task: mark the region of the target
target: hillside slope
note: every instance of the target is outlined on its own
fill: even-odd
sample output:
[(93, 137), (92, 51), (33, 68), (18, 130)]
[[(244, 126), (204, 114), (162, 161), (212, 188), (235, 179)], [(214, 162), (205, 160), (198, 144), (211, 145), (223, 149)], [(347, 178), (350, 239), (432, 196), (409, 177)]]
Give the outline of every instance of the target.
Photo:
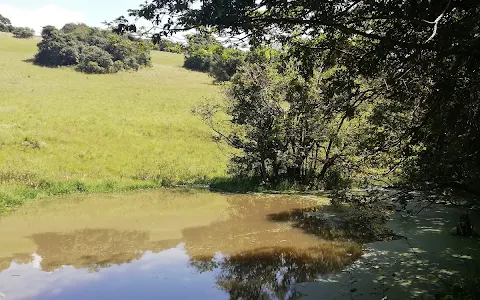
[[(46, 68), (33, 65), (28, 61), (35, 53), (38, 39), (20, 40), (5, 34), (0, 34), (0, 184), (0, 202), (15, 189), (29, 187), (58, 190), (52, 186), (67, 182), (74, 182), (73, 190), (104, 190), (100, 186), (106, 182), (109, 188), (117, 186), (156, 185), (156, 184), (205, 182), (212, 178), (225, 176), (226, 158), (211, 139), (209, 129), (199, 120), (190, 113), (192, 106), (206, 98), (220, 98), (219, 89), (207, 75), (182, 69), (183, 56), (175, 54), (152, 51), (153, 67), (136, 72), (123, 72), (112, 75), (90, 75), (77, 72), (70, 68)], [(68, 192), (73, 189), (65, 183), (60, 190), (51, 193)]]

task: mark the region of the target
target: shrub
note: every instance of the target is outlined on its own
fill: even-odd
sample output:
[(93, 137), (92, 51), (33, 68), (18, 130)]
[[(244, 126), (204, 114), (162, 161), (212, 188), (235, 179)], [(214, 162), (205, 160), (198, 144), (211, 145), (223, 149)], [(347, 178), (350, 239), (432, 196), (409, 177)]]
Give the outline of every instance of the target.
[[(184, 68), (196, 71), (207, 72), (218, 82), (229, 81), (236, 72), (238, 67), (245, 61), (245, 53), (239, 49), (225, 48), (222, 45), (214, 36), (208, 33), (201, 32), (191, 35), (187, 35), (188, 44), (186, 51), (184, 62)], [(173, 45), (171, 41), (165, 41), (160, 44), (160, 49), (167, 49), (168, 46)]]
[(179, 53), (177, 54), (183, 53), (184, 49), (184, 45), (182, 43), (170, 41), (171, 40), (161, 40), (158, 45), (158, 50), (161, 51), (175, 53)]
[(128, 70), (129, 69), (138, 70), (142, 66), (149, 66), (151, 63), (150, 51), (150, 47), (144, 42), (135, 42), (128, 39), (125, 39), (115, 35), (110, 35), (108, 44), (106, 47), (106, 51), (111, 54), (113, 61), (123, 61), (123, 68)]
[(208, 55), (201, 55), (197, 53), (192, 55), (185, 57), (184, 62), (184, 68), (191, 70), (203, 72), (205, 72), (209, 71), (211, 63), (212, 57), (213, 59), (212, 55), (206, 54)]
[(214, 77), (215, 81), (220, 82), (229, 81), (236, 72), (238, 67), (244, 62), (245, 58), (245, 53), (239, 49), (235, 49), (227, 48), (220, 54), (215, 54), (212, 62), (210, 67), (209, 74)]
[(211, 34), (205, 33), (197, 33), (195, 34), (186, 36), (188, 41), (187, 51), (184, 62), (184, 67), (188, 69), (197, 71), (206, 72), (210, 71), (211, 64), (215, 55), (219, 55), (223, 52), (223, 47), (220, 42), (215, 39)]
[(151, 63), (150, 50), (152, 45), (145, 42), (137, 42), (129, 40), (126, 36), (120, 36), (107, 31), (88, 27), (83, 24), (77, 24), (71, 23), (65, 25), (61, 30), (57, 30), (54, 26), (47, 26), (43, 28), (42, 35), (43, 40), (37, 45), (39, 50), (34, 59), (35, 63), (45, 66), (68, 66), (77, 65), (76, 70), (83, 72), (99, 74), (112, 73), (130, 69), (137, 70), (142, 66), (149, 66)]
[(37, 45), (39, 50), (34, 59), (35, 63), (44, 66), (56, 67), (59, 66), (69, 66), (78, 64), (79, 60), (79, 44), (75, 40), (52, 27), (48, 25), (42, 32), (42, 36), (43, 40)]
[(29, 28), (25, 27), (25, 28), (20, 27), (16, 27), (18, 28), (14, 28), (12, 32), (14, 37), (17, 38), (26, 39), (31, 38), (33, 37), (35, 32), (34, 29)]
[(110, 73), (114, 64), (110, 54), (104, 50), (96, 46), (86, 46), (81, 48), (80, 61), (77, 67), (77, 70), (89, 73), (99, 74)]
[(127, 70), (137, 70), (141, 67), (140, 66), (137, 61), (134, 57), (127, 57), (124, 62), (124, 69)]
[(125, 65), (122, 61), (118, 60), (119, 61), (115, 61), (112, 68), (112, 73), (115, 73), (121, 71), (125, 69)]
[(151, 49), (153, 45), (149, 42), (137, 42), (135, 44), (137, 48), (136, 50), (137, 62), (140, 66), (151, 66), (151, 62), (150, 49)]
[(97, 62), (90, 61), (88, 62), (84, 62), (77, 65), (76, 69), (79, 71), (91, 74), (101, 74), (105, 73), (103, 68), (100, 67)]

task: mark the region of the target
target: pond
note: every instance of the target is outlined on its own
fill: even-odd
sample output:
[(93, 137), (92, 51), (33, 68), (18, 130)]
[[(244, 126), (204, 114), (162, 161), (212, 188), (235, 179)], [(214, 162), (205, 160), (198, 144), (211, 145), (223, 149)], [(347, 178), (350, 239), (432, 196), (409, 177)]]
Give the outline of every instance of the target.
[[(438, 208), (425, 211), (426, 216), (407, 220), (401, 219), (389, 224), (402, 232), (419, 228), (411, 243), (428, 240), (427, 246), (407, 246), (401, 241), (369, 244), (364, 246), (351, 242), (329, 240), (309, 234), (287, 222), (276, 221), (272, 216), (322, 205), (322, 199), (308, 196), (236, 195), (175, 190), (160, 190), (127, 194), (71, 196), (33, 203), (0, 220), (0, 291), (6, 299), (279, 299), (372, 299), (390, 295), (389, 299), (403, 299), (416, 296), (427, 288), (429, 268), (435, 268), (451, 275), (463, 268), (465, 260), (473, 260), (480, 248), (477, 240), (460, 240), (446, 234), (449, 245), (441, 245), (443, 266), (437, 259), (440, 249), (437, 240), (452, 224), (437, 216), (446, 214)], [(376, 292), (380, 297), (372, 297)]]

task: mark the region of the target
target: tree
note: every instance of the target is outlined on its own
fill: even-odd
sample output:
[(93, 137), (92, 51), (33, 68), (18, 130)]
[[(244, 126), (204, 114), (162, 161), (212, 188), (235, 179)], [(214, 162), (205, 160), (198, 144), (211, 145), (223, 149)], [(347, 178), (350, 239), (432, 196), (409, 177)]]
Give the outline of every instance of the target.
[(229, 81), (236, 72), (239, 67), (244, 61), (245, 57), (245, 53), (241, 50), (237, 49), (225, 48), (222, 53), (218, 53), (214, 54), (210, 68), (209, 73), (215, 80), (217, 82), (222, 82)]
[(25, 39), (31, 38), (33, 37), (35, 33), (34, 29), (29, 28), (25, 27), (26, 28), (20, 27), (15, 27), (12, 32), (14, 37), (16, 38)]
[[(357, 77), (342, 66), (329, 64), (320, 58), (311, 73), (303, 73), (301, 60), (285, 58), (285, 52), (273, 52), (269, 49), (256, 51), (247, 58), (246, 62), (238, 68), (238, 72), (233, 76), (231, 85), (227, 87), (225, 103), (224, 107), (207, 105), (201, 106), (194, 111), (217, 133), (217, 138), (226, 142), (241, 152), (233, 154), (231, 171), (237, 175), (257, 178), (267, 183), (274, 184), (284, 181), (316, 186), (320, 184), (325, 185), (328, 172), (334, 171), (334, 166), (344, 166), (345, 170), (352, 172), (356, 169), (354, 157), (360, 155), (358, 142), (366, 126), (364, 122), (375, 94), (374, 90), (369, 87), (370, 83)], [(222, 127), (222, 121), (216, 121), (217, 112), (224, 112), (230, 117), (227, 128)], [(343, 173), (347, 177), (351, 174)]]
[(10, 20), (2, 15), (0, 13), (0, 32), (11, 32), (13, 28), (13, 27)]
[(81, 48), (80, 59), (78, 64), (77, 69), (86, 73), (100, 74), (109, 73), (114, 64), (112, 57), (108, 52), (96, 46), (86, 46)]
[[(136, 10), (132, 10), (131, 14), (154, 22), (163, 21), (165, 25), (159, 34), (168, 34), (182, 30), (203, 27), (233, 35), (243, 35), (255, 46), (272, 39), (281, 42), (290, 42), (299, 36), (307, 36), (311, 41), (299, 46), (292, 56), (299, 57), (312, 51), (325, 51), (347, 68), (366, 78), (383, 80), (384, 84), (376, 88), (385, 101), (372, 118), (372, 130), (389, 130), (379, 138), (371, 143), (372, 149), (382, 149), (395, 157), (392, 170), (402, 166), (406, 168), (410, 182), (416, 180), (436, 182), (441, 185), (465, 188), (476, 185), (480, 179), (480, 138), (480, 87), (478, 76), (480, 58), (478, 33), (480, 26), (480, 5), (476, 0), (406, 1), (306, 1), (302, 0), (284, 1), (256, 1), (242, 0), (202, 1), (199, 6), (192, 1), (167, 0), (148, 2)], [(346, 51), (345, 45), (353, 39), (360, 47)]]
[(68, 34), (68, 33), (72, 33), (80, 30), (81, 31), (87, 31), (87, 32), (91, 30), (92, 29), (85, 24), (83, 23), (67, 23), (62, 27), (61, 31)]
[(184, 63), (184, 67), (191, 70), (203, 72), (207, 72), (210, 70), (214, 55), (222, 53), (223, 47), (221, 43), (211, 34), (207, 32), (198, 32), (194, 34), (190, 34), (186, 36), (187, 40), (187, 46)]
[(44, 66), (54, 67), (61, 66), (70, 66), (78, 64), (79, 60), (79, 44), (75, 39), (68, 35), (66, 35), (52, 26), (47, 26), (43, 28), (41, 35), (43, 40), (38, 45), (38, 52), (34, 58), (35, 63)]
[[(263, 39), (271, 36), (273, 32), (311, 34), (321, 28), (350, 35), (358, 35), (383, 42), (392, 45), (399, 45), (411, 48), (430, 48), (436, 45), (424, 45), (425, 41), (433, 41), (436, 35), (444, 34), (457, 26), (466, 22), (476, 23), (472, 18), (478, 11), (478, 4), (473, 0), (454, 1), (446, 0), (431, 2), (419, 2), (347, 1), (343, 0), (325, 1), (313, 1), (295, 0), (286, 2), (270, 0), (258, 1), (243, 0), (201, 1), (199, 8), (194, 1), (172, 0), (148, 1), (137, 9), (130, 10), (130, 14), (157, 23), (164, 21), (165, 25), (161, 33), (168, 34), (172, 32), (202, 27), (212, 27), (220, 31), (234, 34), (243, 33), (247, 34), (253, 38)], [(457, 19), (458, 16), (467, 17), (467, 19)], [(469, 30), (475, 30), (471, 25)], [(462, 32), (454, 35), (461, 36)]]

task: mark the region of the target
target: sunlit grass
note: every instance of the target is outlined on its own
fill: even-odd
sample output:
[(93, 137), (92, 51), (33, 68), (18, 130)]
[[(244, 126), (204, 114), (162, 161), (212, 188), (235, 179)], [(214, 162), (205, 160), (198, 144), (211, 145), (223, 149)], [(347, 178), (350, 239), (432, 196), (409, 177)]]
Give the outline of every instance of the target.
[(51, 195), (75, 192), (104, 191), (182, 183), (207, 183), (213, 178), (225, 176), (227, 159), (211, 139), (209, 129), (198, 119), (190, 113), (192, 107), (206, 98), (219, 98), (219, 89), (207, 75), (182, 69), (183, 56), (177, 54), (153, 52), (153, 67), (136, 72), (125, 72), (112, 75), (89, 75), (77, 72), (70, 68), (42, 68), (26, 61), (34, 55), (38, 39), (20, 40), (5, 34), (0, 34), (0, 209), (13, 206), (27, 198), (35, 197), (39, 194)]

